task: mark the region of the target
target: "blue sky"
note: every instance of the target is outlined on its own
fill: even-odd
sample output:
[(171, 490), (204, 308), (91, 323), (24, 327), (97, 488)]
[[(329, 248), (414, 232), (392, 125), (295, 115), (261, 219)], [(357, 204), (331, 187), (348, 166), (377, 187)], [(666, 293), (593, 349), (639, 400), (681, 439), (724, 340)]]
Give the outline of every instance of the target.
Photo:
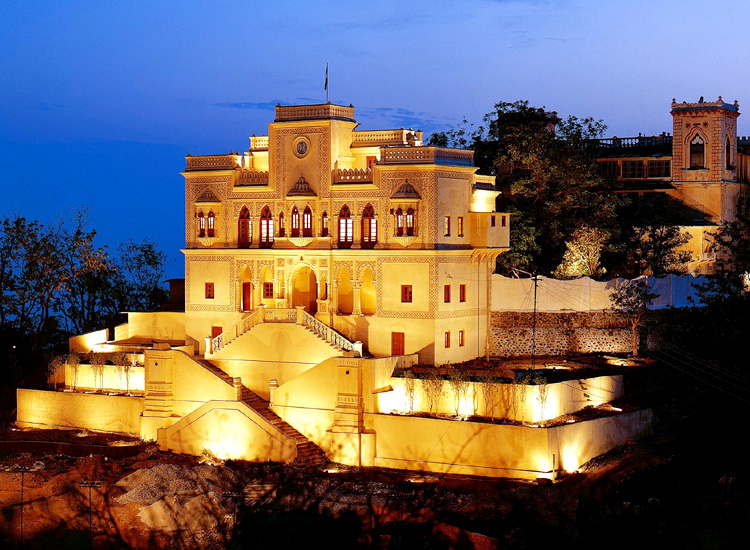
[[(496, 102), (524, 99), (562, 114), (602, 118), (609, 128), (606, 134), (624, 136), (671, 131), (670, 100), (739, 99), (741, 112), (750, 102), (750, 74), (748, 70), (750, 3), (738, 0), (717, 3), (688, 0), (678, 1), (510, 0), (378, 2), (322, 1), (69, 1), (4, 0), (0, 31), (0, 146), (2, 215), (17, 213), (45, 222), (69, 215), (75, 208), (88, 207), (91, 226), (99, 232), (99, 243), (114, 248), (122, 239), (154, 239), (170, 258), (169, 276), (181, 276), (184, 242), (183, 155), (247, 150), (249, 134), (265, 134), (275, 105), (325, 101), (323, 86), (326, 61), (330, 64), (330, 100), (356, 106), (355, 116), (364, 129), (414, 127), (430, 133), (467, 119), (477, 124)], [(750, 115), (739, 118), (739, 134), (750, 135)]]

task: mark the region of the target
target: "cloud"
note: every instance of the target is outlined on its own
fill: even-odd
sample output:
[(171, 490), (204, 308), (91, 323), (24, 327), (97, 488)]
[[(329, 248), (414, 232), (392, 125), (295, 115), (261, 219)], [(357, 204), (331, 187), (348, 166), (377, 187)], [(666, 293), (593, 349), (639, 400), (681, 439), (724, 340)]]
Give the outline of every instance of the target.
[(272, 101), (268, 102), (228, 102), (214, 103), (213, 106), (228, 108), (239, 109), (248, 109), (269, 110), (273, 110), (278, 103), (281, 103), (278, 101)]
[(375, 107), (373, 108), (358, 108), (355, 114), (358, 120), (364, 119), (380, 126), (384, 124), (389, 128), (397, 128), (402, 127), (406, 128), (421, 129), (427, 132), (449, 127), (451, 122), (444, 117), (436, 117), (426, 112), (414, 111), (402, 108), (395, 108)]

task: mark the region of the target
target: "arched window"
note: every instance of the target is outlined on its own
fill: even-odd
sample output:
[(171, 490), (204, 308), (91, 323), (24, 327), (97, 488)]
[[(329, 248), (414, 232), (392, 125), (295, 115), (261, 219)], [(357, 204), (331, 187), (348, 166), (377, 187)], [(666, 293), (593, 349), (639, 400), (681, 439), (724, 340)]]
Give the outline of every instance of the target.
[(353, 240), (353, 230), (351, 216), (348, 206), (344, 205), (341, 209), (339, 214), (338, 233), (338, 248), (351, 248)]
[(705, 146), (703, 138), (697, 133), (690, 142), (690, 147), (689, 151), (690, 155), (690, 169), (701, 169), (705, 167)]
[(268, 206), (265, 206), (261, 212), (260, 223), (260, 247), (272, 247), (274, 240), (274, 219)]
[(312, 212), (309, 206), (306, 206), (303, 212), (302, 225), (302, 233), (304, 237), (312, 237)]
[(215, 235), (215, 216), (214, 214), (211, 210), (208, 215), (207, 222), (207, 236), (210, 237), (214, 237)]
[(732, 148), (730, 139), (727, 136), (725, 148), (726, 162), (726, 170), (733, 170), (732, 155)]
[(321, 236), (325, 237), (328, 236), (329, 232), (329, 228), (328, 224), (329, 222), (327, 212), (324, 211), (321, 217)]
[(282, 211), (279, 215), (279, 236), (284, 238), (285, 234), (285, 220), (283, 212)]
[(362, 233), (361, 242), (362, 248), (374, 248), (377, 242), (377, 222), (372, 205), (368, 204), (363, 210), (362, 219)]
[(206, 220), (204, 215), (202, 211), (200, 211), (198, 215), (199, 227), (199, 237), (205, 237), (206, 227)]
[(296, 206), (292, 208), (291, 219), (291, 237), (299, 237), (300, 233), (300, 218), (298, 210)]
[(404, 218), (402, 209), (398, 208), (395, 214), (396, 222), (396, 236), (403, 236), (404, 232)]
[(249, 211), (247, 207), (243, 207), (240, 213), (238, 223), (238, 248), (249, 248), (252, 241), (252, 232)]
[(406, 216), (406, 232), (407, 236), (414, 236), (415, 232), (415, 213), (413, 208), (408, 208)]

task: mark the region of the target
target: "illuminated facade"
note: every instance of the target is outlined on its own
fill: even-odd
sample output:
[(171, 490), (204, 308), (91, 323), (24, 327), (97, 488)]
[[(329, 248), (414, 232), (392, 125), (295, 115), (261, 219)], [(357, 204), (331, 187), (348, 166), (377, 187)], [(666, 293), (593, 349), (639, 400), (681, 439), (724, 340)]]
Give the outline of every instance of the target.
[(248, 153), (213, 156), (188, 156), (186, 170), (186, 332), (209, 357), (220, 347), (224, 358), (229, 356), (228, 344), (251, 310), (301, 308), (352, 342), (362, 342), (365, 352), (377, 357), (418, 352), (422, 363), (437, 364), (464, 361), (485, 354), (490, 278), (497, 255), (509, 247), (510, 216), (493, 212), (497, 193), (492, 177), (475, 175), (472, 151), (423, 146), (421, 133), (409, 130), (357, 131), (353, 106), (319, 105), (276, 107), (276, 120), (269, 125), (268, 136), (252, 136)]
[[(479, 383), (469, 382), (462, 393), (443, 387), (436, 402), (423, 384), (410, 393), (400, 373), (416, 364), (439, 365), (472, 359), (487, 353), (493, 337), (489, 330), (495, 260), (509, 245), (510, 217), (495, 211), (495, 178), (476, 175), (471, 151), (423, 146), (421, 132), (409, 130), (358, 131), (353, 106), (321, 105), (278, 107), (267, 136), (251, 137), (249, 152), (210, 156), (188, 156), (184, 174), (186, 185), (185, 312), (129, 313), (128, 323), (117, 327), (111, 340), (106, 330), (71, 338), (72, 351), (127, 353), (135, 366), (125, 372), (121, 366), (107, 366), (97, 375), (91, 367), (68, 367), (50, 381), (63, 384), (66, 392), (18, 390), (18, 426), (73, 427), (137, 434), (171, 451), (247, 460), (319, 463), (327, 459), (346, 464), (502, 477), (553, 477), (649, 429), (650, 411), (549, 428), (463, 421), (469, 415), (509, 418), (535, 423), (617, 398), (622, 392), (621, 376), (611, 376), (529, 390), (530, 400), (520, 402), (513, 383), (493, 383), (498, 401), (487, 405)], [(441, 418), (411, 414), (419, 412), (441, 413)]]

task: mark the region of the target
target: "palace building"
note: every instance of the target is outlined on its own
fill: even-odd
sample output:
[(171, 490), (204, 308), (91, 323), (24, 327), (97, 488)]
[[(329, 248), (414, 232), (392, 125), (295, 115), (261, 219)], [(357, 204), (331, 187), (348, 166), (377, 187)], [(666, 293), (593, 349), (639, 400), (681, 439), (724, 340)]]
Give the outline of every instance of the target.
[[(468, 380), (449, 386), (446, 365), (489, 355), (527, 354), (534, 349), (528, 330), (508, 321), (515, 314), (502, 305), (519, 298), (517, 288), (493, 273), (497, 256), (509, 248), (510, 216), (496, 210), (494, 177), (477, 175), (472, 151), (424, 146), (420, 130), (358, 130), (353, 107), (328, 104), (278, 107), (267, 136), (251, 136), (248, 152), (185, 158), (185, 309), (129, 314), (125, 325), (70, 338), (70, 350), (82, 354), (90, 366), (73, 361), (49, 380), (63, 391), (18, 390), (17, 425), (24, 427), (74, 427), (139, 435), (171, 451), (247, 460), (319, 463), (329, 460), (354, 465), (520, 478), (555, 477), (649, 429), (651, 412), (609, 410), (604, 417), (541, 427), (543, 422), (589, 407), (603, 406), (622, 395), (622, 375), (608, 374), (573, 382), (575, 375), (542, 384), (524, 382), (523, 400), (513, 371), (506, 379)], [(540, 345), (554, 351), (628, 351), (629, 331), (584, 310), (609, 306), (608, 285), (586, 281), (575, 304), (580, 311), (568, 322), (539, 323)], [(550, 309), (571, 307), (543, 285), (539, 296)], [(414, 379), (416, 364), (422, 373), (438, 373), (439, 388)], [(93, 353), (108, 353), (109, 364), (91, 361)]]
[(237, 336), (235, 328), (251, 311), (299, 308), (353, 342), (360, 342), (367, 353), (375, 357), (418, 353), (422, 363), (437, 364), (464, 361), (485, 354), (490, 276), (494, 271), (495, 257), (509, 246), (510, 215), (494, 212), (496, 192), (493, 177), (475, 175), (472, 151), (423, 146), (421, 132), (408, 130), (359, 131), (354, 118), (354, 108), (330, 104), (299, 106), (278, 106), (267, 136), (252, 136), (248, 153), (186, 157), (186, 334), (209, 356)]

